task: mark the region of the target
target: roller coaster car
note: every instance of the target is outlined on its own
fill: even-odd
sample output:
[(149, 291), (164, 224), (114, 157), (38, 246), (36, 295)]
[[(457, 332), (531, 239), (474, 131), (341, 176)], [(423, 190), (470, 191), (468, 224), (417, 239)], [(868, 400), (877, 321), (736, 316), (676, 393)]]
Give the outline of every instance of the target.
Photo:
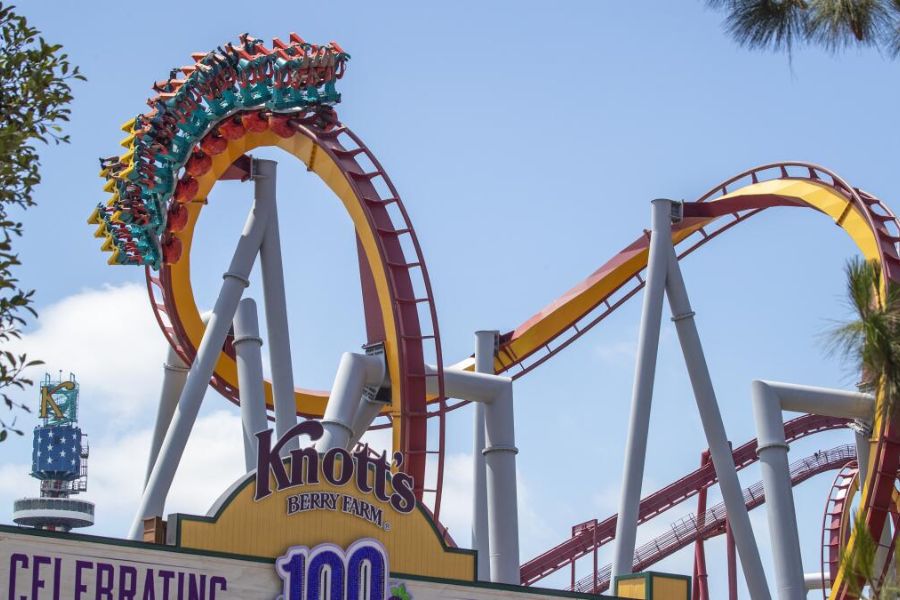
[(200, 177), (208, 172), (212, 166), (212, 157), (201, 149), (195, 149), (185, 165), (185, 172), (192, 177)]
[(247, 131), (256, 132), (263, 132), (269, 128), (269, 120), (264, 116), (262, 111), (244, 112), (240, 117), (243, 126)]
[(182, 242), (176, 235), (167, 234), (162, 241), (161, 245), (163, 257), (163, 262), (167, 264), (174, 264), (180, 259), (182, 252)]
[(228, 145), (228, 140), (221, 136), (215, 129), (214, 131), (204, 137), (200, 143), (200, 147), (203, 151), (211, 156), (214, 156), (220, 154), (226, 150)]
[(182, 231), (187, 224), (189, 215), (186, 207), (182, 204), (174, 203), (169, 208), (167, 214), (166, 225), (167, 231), (174, 233)]
[(239, 139), (245, 135), (246, 131), (242, 123), (241, 117), (237, 115), (230, 116), (218, 125), (218, 131), (221, 136), (227, 140), (231, 141)]
[(275, 134), (283, 138), (291, 138), (295, 133), (295, 129), (291, 126), (289, 122), (291, 118), (289, 115), (275, 114), (269, 115), (269, 127)]
[(177, 203), (183, 204), (189, 202), (194, 199), (199, 189), (199, 182), (194, 178), (186, 175), (179, 180), (175, 188), (174, 199)]
[[(105, 207), (96, 208), (88, 221), (98, 225), (98, 235), (110, 235), (112, 243), (104, 243), (103, 250), (114, 250), (111, 263), (146, 265), (157, 268), (161, 256), (168, 263), (180, 258), (180, 240), (172, 234), (186, 227), (187, 213), (178, 206), (194, 199), (199, 189), (198, 179), (212, 168), (212, 157), (225, 151), (230, 140), (238, 140), (248, 132), (259, 133), (271, 128), (276, 135), (287, 138), (297, 133), (291, 122), (299, 110), (315, 109), (318, 126), (328, 131), (338, 120), (331, 106), (341, 101), (334, 82), (343, 75), (349, 55), (336, 43), (311, 45), (292, 32), (288, 43), (276, 39), (271, 49), (247, 34), (241, 35), (238, 43), (217, 47), (214, 51), (193, 54), (194, 65), (170, 70), (168, 79), (152, 83), (154, 94), (147, 102), (150, 110), (121, 125), (128, 136), (120, 142), (126, 154), (101, 160), (101, 176), (107, 179), (104, 190), (112, 194)], [(273, 110), (291, 114), (269, 114)]]

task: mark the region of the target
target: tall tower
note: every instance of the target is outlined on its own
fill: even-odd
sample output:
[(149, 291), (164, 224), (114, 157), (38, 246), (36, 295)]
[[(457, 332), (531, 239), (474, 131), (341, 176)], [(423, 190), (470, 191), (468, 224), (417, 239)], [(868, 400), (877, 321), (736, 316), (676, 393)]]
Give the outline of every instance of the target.
[(40, 406), (39, 417), (41, 422), (34, 430), (31, 476), (40, 480), (40, 497), (19, 499), (14, 502), (13, 521), (20, 525), (59, 531), (68, 531), (74, 528), (85, 527), (94, 524), (94, 503), (71, 497), (87, 490), (87, 461), (89, 450), (86, 436), (78, 425), (78, 401), (79, 387), (71, 373), (68, 380), (63, 380), (61, 372), (59, 379), (54, 381), (48, 373), (40, 384)]

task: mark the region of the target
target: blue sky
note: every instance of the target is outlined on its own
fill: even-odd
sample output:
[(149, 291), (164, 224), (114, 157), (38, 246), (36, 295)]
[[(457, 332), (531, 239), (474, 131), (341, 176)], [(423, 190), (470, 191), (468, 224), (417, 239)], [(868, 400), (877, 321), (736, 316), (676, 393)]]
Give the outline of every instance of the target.
[[(338, 113), (375, 152), (398, 188), (416, 227), (432, 277), (446, 357), (453, 362), (472, 352), (475, 329), (510, 330), (576, 283), (649, 227), (649, 200), (661, 196), (690, 200), (738, 171), (785, 158), (820, 163), (893, 205), (900, 188), (891, 174), (896, 135), (897, 65), (872, 51), (852, 51), (840, 56), (799, 48), (793, 58), (740, 50), (721, 30), (721, 16), (696, 1), (659, 2), (284, 3), (274, 6), (223, 1), (215, 4), (158, 2), (137, 8), (125, 2), (24, 2), (19, 9), (52, 41), (62, 43), (90, 81), (75, 86), (70, 145), (43, 150), (43, 180), (18, 247), (25, 265), (18, 272), (24, 286), (35, 287), (42, 318), (31, 326), (23, 345), (55, 370), (75, 370), (82, 382), (84, 428), (93, 438), (98, 483), (90, 493), (101, 504), (96, 533), (123, 535), (131, 516), (126, 490), (138, 485), (147, 430), (151, 426), (164, 346), (142, 295), (140, 269), (107, 266), (85, 218), (103, 196), (96, 157), (119, 153), (120, 124), (145, 109), (150, 84), (189, 58), (246, 32), (265, 39), (295, 31), (310, 41), (337, 40), (352, 56)], [(823, 350), (823, 332), (848, 314), (842, 300), (843, 264), (856, 250), (822, 214), (782, 208), (756, 217), (693, 255), (682, 264), (730, 437), (737, 445), (753, 437), (749, 381), (762, 378), (828, 386), (853, 386), (853, 372)], [(566, 537), (571, 524), (615, 512), (638, 325), (639, 301), (632, 301), (563, 354), (516, 384), (517, 431), (523, 499), (523, 561)], [(351, 222), (323, 185), (281, 154), (260, 153), (281, 159), (279, 190), (296, 378), (304, 387), (329, 387), (340, 353), (364, 342)], [(666, 324), (661, 345), (645, 493), (694, 470), (705, 445), (673, 330)], [(210, 304), (246, 212), (250, 191), (234, 183), (217, 186), (198, 233), (193, 280), (201, 306)], [(233, 445), (208, 446), (191, 465), (206, 497), (184, 476), (176, 485), (173, 508), (201, 511), (241, 468)], [(822, 475), (796, 490), (806, 571), (819, 571), (819, 526), (831, 475)], [(29, 439), (6, 442), (0, 471), (0, 520), (8, 520), (12, 496), (36, 492), (37, 484), (18, 474), (30, 458)], [(465, 486), (472, 415), (462, 410), (451, 419), (451, 473)], [(210, 437), (236, 424), (235, 411), (210, 392), (198, 427)], [(797, 443), (792, 459), (851, 440), (844, 431)], [(695, 508), (685, 503), (641, 530), (640, 542)], [(688, 571), (691, 549), (657, 566), (661, 570)], [(447, 518), (459, 540), (467, 538), (465, 508)], [(724, 564), (713, 562), (713, 597), (724, 595)], [(769, 567), (763, 508), (753, 516)], [(710, 543), (709, 557), (723, 556), (719, 539)], [(759, 480), (757, 470), (747, 469), (744, 486)], [(566, 573), (546, 583), (565, 584)]]

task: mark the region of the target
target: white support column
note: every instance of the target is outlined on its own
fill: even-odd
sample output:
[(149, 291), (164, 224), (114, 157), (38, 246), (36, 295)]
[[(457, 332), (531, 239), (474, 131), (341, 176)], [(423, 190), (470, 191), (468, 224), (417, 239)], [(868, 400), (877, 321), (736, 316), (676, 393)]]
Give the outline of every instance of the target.
[[(871, 435), (871, 424), (862, 419), (857, 419), (855, 424), (851, 425), (854, 435), (857, 457), (859, 484), (859, 489), (863, 490), (867, 480), (870, 457), (871, 445), (870, 439)], [(876, 573), (881, 571), (887, 556), (887, 549), (891, 546), (892, 540), (891, 522), (889, 518), (884, 524), (879, 546), (876, 551)], [(888, 581), (896, 581), (895, 565), (891, 563), (888, 573)]]
[[(484, 581), (491, 581), (490, 562), (490, 549), (485, 454), (485, 406), (480, 402), (474, 402), (473, 443), (473, 502), (471, 540), (472, 548), (477, 551), (477, 579)], [(494, 375), (494, 356), (498, 331), (476, 331), (475, 371)]]
[(490, 574), (492, 582), (518, 585), (520, 581), (516, 464), (517, 449), (514, 436), (514, 418), (512, 386), (511, 381), (501, 393), (485, 404), (485, 425), (486, 445), (484, 451), (486, 470), (487, 496), (489, 509), (489, 522)]
[(347, 449), (352, 451), (361, 438), (366, 432), (374, 420), (390, 402), (388, 401), (381, 401), (376, 398), (370, 398), (368, 391), (364, 391), (357, 408), (355, 414), (351, 427), (353, 434), (348, 444)]
[(173, 416), (185, 382), (189, 368), (177, 353), (174, 348), (170, 345), (167, 352), (167, 357), (163, 364), (163, 381), (160, 393), (160, 398), (144, 483), (145, 487), (158, 456), (165, 435)]
[(782, 410), (786, 410), (831, 416), (872, 419), (875, 401), (871, 395), (855, 392), (756, 380), (752, 382), (752, 402), (757, 431), (758, 445), (757, 450), (766, 498), (767, 513), (779, 598), (783, 600), (802, 599), (806, 597), (806, 590), (787, 453), (789, 448), (784, 435)]
[(671, 201), (659, 199), (652, 202), (650, 247), (638, 344), (638, 350), (628, 433), (626, 439), (624, 465), (611, 575), (613, 583), (616, 576), (632, 573), (641, 489), (645, 464), (650, 414), (659, 340), (662, 308), (668, 261), (668, 250), (671, 246)]
[(812, 590), (818, 590), (823, 588), (823, 579), (825, 585), (830, 585), (831, 583), (829, 579), (823, 576), (823, 573), (819, 572), (817, 573), (805, 573), (803, 577), (806, 591), (808, 592)]
[(850, 429), (854, 432), (858, 469), (859, 489), (864, 489), (865, 483), (868, 477), (868, 468), (870, 456), (870, 438), (872, 430), (871, 423), (862, 419), (858, 419), (850, 425)]
[[(444, 388), (447, 396), (484, 404), (486, 446), (483, 452), (486, 465), (486, 481), (488, 512), (488, 542), (490, 550), (490, 581), (500, 583), (519, 584), (519, 552), (516, 471), (516, 449), (514, 435), (514, 420), (512, 379), (507, 377), (455, 369), (444, 369)], [(437, 393), (437, 382), (429, 381), (426, 388), (429, 393)], [(436, 373), (436, 367), (427, 364), (425, 373)]]
[(354, 422), (366, 385), (381, 385), (385, 376), (384, 360), (381, 356), (350, 353), (344, 353), (341, 358), (329, 399), (321, 422), (325, 430), (323, 435), (316, 443), (317, 449), (321, 454), (333, 448), (347, 448), (354, 434)]
[(753, 600), (763, 600), (771, 598), (739, 480), (737, 476), (732, 453), (720, 412), (684, 282), (674, 249), (670, 241), (668, 245), (668, 270), (666, 282), (666, 290), (675, 325), (712, 459), (748, 589)]
[(143, 519), (162, 515), (169, 490), (226, 337), (244, 289), (249, 285), (249, 277), (274, 205), (274, 181), (269, 181), (267, 173), (274, 175), (274, 161), (254, 159), (255, 200), (227, 271), (209, 321), (197, 350), (197, 355), (191, 367), (175, 413), (161, 447), (159, 455), (150, 476), (129, 534), (129, 539), (138, 540), (143, 536)]
[(257, 442), (256, 433), (268, 429), (264, 390), (261, 352), (262, 342), (259, 331), (256, 303), (250, 297), (240, 301), (234, 320), (234, 336), (233, 345), (235, 352), (239, 389), (245, 460), (245, 466), (248, 473), (257, 467)]
[[(263, 294), (272, 381), (276, 436), (280, 439), (297, 421), (295, 395), (286, 303), (286, 298), (279, 226), (277, 214), (277, 206), (273, 206), (273, 214), (263, 239), (260, 251), (260, 267), (263, 286)], [(299, 439), (294, 439), (285, 444), (280, 451), (281, 456), (287, 457), (292, 449), (299, 448)], [(273, 203), (275, 196), (275, 163), (272, 162), (271, 180)]]
[(381, 380), (377, 383), (366, 386), (358, 404), (352, 424), (353, 434), (347, 449), (352, 450), (369, 428), (374, 420), (390, 402), (389, 394), (379, 394), (380, 388), (390, 388), (387, 373), (387, 367), (385, 363), (385, 355), (382, 349), (372, 352), (367, 351), (367, 355), (378, 359), (381, 364)]

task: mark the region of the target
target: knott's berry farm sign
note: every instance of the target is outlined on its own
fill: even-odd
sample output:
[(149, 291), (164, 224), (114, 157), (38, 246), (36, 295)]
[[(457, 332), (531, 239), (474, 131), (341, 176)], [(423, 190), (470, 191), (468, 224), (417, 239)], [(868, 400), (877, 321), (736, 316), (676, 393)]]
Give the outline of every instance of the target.
[[(371, 496), (390, 507), (394, 512), (405, 515), (411, 513), (416, 506), (412, 477), (403, 473), (392, 473), (385, 454), (374, 456), (364, 449), (351, 453), (341, 448), (334, 448), (321, 455), (312, 446), (291, 450), (288, 460), (283, 460), (279, 454), (285, 444), (299, 436), (308, 436), (311, 441), (317, 441), (323, 434), (323, 426), (317, 421), (306, 421), (295, 426), (273, 445), (271, 429), (257, 434), (257, 463), (254, 500), (258, 502), (271, 496), (274, 491), (294, 490), (301, 488), (312, 490), (293, 493), (286, 497), (285, 509), (288, 515), (318, 510), (337, 511), (362, 519), (384, 530), (390, 530), (390, 523), (379, 505), (357, 495)], [(321, 482), (340, 488), (353, 484), (353, 493), (324, 491), (316, 489)], [(401, 467), (404, 455), (395, 452), (392, 465)]]
[(391, 471), (402, 464), (402, 455), (388, 456), (334, 449), (320, 455), (311, 446), (293, 450), (283, 459), (278, 453), (289, 441), (303, 436), (313, 443), (324, 434), (321, 423), (306, 420), (272, 444), (272, 431), (258, 433), (258, 469), (243, 477), (222, 494), (205, 516), (175, 514), (167, 516), (166, 543), (156, 544), (0, 526), (0, 600), (322, 600), (448, 600), (452, 598), (541, 600), (573, 596), (568, 593), (477, 583), (475, 552), (454, 547), (438, 530), (427, 509), (415, 501), (414, 482), (408, 475)]

